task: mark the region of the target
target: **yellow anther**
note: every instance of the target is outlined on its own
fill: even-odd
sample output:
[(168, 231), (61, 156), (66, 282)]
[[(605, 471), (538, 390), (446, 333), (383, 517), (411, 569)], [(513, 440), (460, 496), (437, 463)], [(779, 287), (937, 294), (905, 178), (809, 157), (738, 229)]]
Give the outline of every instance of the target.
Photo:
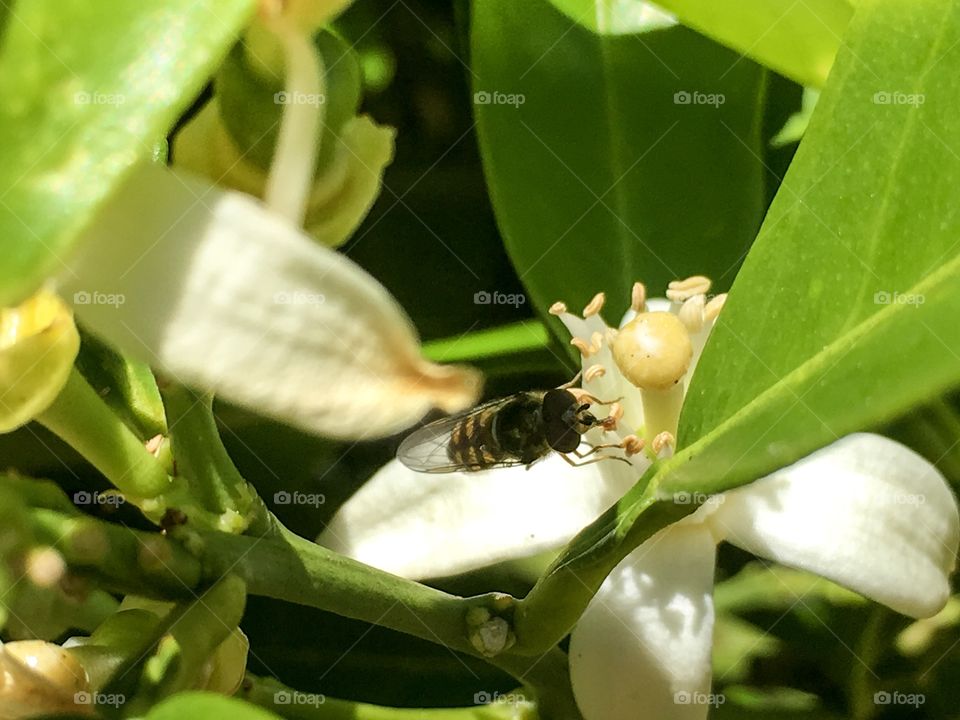
[(602, 308), (605, 302), (605, 294), (601, 292), (596, 294), (583, 310), (583, 317), (588, 318), (598, 313)]
[(553, 315), (561, 315), (567, 313), (567, 306), (562, 302), (558, 301), (553, 304), (549, 308), (548, 312)]
[(727, 294), (725, 293), (716, 296), (707, 303), (704, 309), (704, 318), (708, 321), (713, 321), (717, 318), (727, 299)]
[(631, 308), (635, 313), (645, 312), (646, 290), (645, 285), (640, 282), (635, 282), (632, 288), (631, 297)]
[(706, 294), (709, 290), (712, 283), (710, 279), (704, 276), (692, 276), (682, 280), (671, 281), (666, 292), (667, 298), (674, 302), (682, 302), (695, 295), (702, 294)]
[(691, 334), (699, 332), (704, 327), (704, 318), (705, 296), (701, 294), (690, 297), (686, 300), (681, 307), (678, 313), (678, 317)]
[(614, 431), (624, 414), (624, 408), (620, 402), (614, 402), (611, 406), (608, 416), (601, 421), (601, 426), (604, 432)]
[(655, 455), (659, 456), (668, 449), (672, 451), (676, 446), (676, 438), (672, 433), (665, 431), (656, 435), (653, 440), (651, 446)]
[(621, 444), (625, 453), (628, 457), (638, 454), (643, 451), (645, 445), (645, 441), (633, 434), (631, 434), (624, 437)]
[(589, 382), (597, 378), (603, 377), (606, 373), (606, 369), (603, 365), (598, 363), (590, 366), (583, 374), (583, 378), (585, 382)]
[(578, 349), (583, 357), (585, 358), (589, 357), (598, 351), (581, 338), (575, 337), (570, 340), (570, 344)]

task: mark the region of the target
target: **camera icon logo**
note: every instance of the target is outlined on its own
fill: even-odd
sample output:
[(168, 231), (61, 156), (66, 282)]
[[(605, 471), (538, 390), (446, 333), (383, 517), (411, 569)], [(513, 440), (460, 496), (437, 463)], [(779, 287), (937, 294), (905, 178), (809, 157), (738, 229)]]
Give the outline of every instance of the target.
[(479, 91), (474, 94), (474, 104), (485, 105), (490, 104), (492, 98), (490, 93), (486, 91)]
[(292, 497), (290, 493), (286, 491), (279, 491), (274, 494), (274, 503), (278, 505), (287, 505), (291, 503)]
[(679, 91), (674, 94), (673, 99), (675, 104), (680, 105), (687, 105), (691, 104), (692, 100), (692, 95), (687, 91)]
[(875, 705), (887, 705), (891, 703), (891, 693), (884, 691), (879, 691), (874, 694), (873, 698)]
[(289, 705), (291, 702), (292, 696), (290, 692), (285, 690), (274, 692), (273, 700), (275, 704), (282, 705)]
[(484, 704), (489, 704), (492, 702), (493, 698), (489, 692), (485, 691), (481, 691), (474, 694), (474, 703), (479, 705)]
[(489, 292), (485, 291), (480, 291), (474, 294), (474, 303), (480, 305), (487, 305), (491, 304), (492, 300), (492, 296)]
[(87, 491), (78, 491), (73, 494), (73, 501), (75, 505), (89, 505), (93, 502), (93, 498), (91, 493)]
[(679, 691), (674, 694), (674, 703), (680, 705), (687, 705), (691, 704), (691, 694), (686, 691)]
[(86, 291), (79, 291), (74, 293), (73, 300), (74, 304), (79, 305), (86, 305), (90, 304), (91, 300), (91, 294)]

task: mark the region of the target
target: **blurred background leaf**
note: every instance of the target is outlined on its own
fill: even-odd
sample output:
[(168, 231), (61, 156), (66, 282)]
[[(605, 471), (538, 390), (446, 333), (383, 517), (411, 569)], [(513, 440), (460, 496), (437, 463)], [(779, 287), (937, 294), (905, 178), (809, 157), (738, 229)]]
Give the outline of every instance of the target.
[(673, 13), (683, 24), (804, 85), (823, 86), (845, 29), (853, 12), (853, 3), (846, 0), (806, 0), (800, 3), (789, 0), (741, 0), (735, 3), (718, 3), (713, 0), (657, 0), (655, 5), (644, 0), (621, 0), (614, 2), (599, 0), (551, 0), (555, 5), (580, 24), (602, 34), (622, 34), (636, 31), (652, 21), (657, 8)]
[(508, 252), (536, 307), (542, 311), (561, 298), (573, 308), (583, 307), (596, 291), (605, 290), (619, 313), (627, 307), (633, 281), (644, 280), (653, 294), (662, 294), (669, 279), (702, 273), (713, 277), (721, 288), (730, 283), (758, 227), (764, 207), (762, 125), (767, 74), (760, 67), (681, 26), (627, 36), (601, 36), (574, 24), (545, 0), (531, 0), (520, 7), (506, 0), (476, 0), (471, 21), (474, 105), (489, 190)]

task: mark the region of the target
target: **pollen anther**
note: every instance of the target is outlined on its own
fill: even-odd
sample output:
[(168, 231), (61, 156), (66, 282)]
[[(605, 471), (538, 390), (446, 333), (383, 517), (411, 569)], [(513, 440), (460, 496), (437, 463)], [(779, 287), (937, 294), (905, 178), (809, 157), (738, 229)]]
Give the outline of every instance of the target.
[(605, 294), (602, 292), (596, 294), (583, 310), (583, 317), (588, 318), (598, 313), (602, 308), (605, 302)]
[(710, 279), (704, 276), (700, 275), (698, 276), (692, 276), (682, 280), (671, 281), (666, 292), (667, 298), (674, 302), (682, 302), (695, 295), (702, 294), (706, 294), (709, 290), (712, 283)]

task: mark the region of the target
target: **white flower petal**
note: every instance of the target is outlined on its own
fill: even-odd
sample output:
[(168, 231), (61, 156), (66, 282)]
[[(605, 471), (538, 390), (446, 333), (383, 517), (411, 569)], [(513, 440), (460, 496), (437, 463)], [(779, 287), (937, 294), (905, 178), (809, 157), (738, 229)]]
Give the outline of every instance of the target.
[(585, 720), (634, 720), (641, 718), (700, 720), (706, 718), (709, 708), (706, 695), (710, 690), (712, 632), (714, 617), (712, 594), (716, 544), (709, 530), (701, 525), (676, 525), (663, 530), (631, 553), (608, 577), (573, 630), (570, 646), (570, 669), (574, 694)]
[(942, 609), (949, 595), (948, 575), (955, 566), (960, 530), (956, 501), (942, 476), (934, 466), (909, 449), (880, 435), (856, 434), (844, 438), (798, 462), (748, 486), (725, 494), (723, 503), (706, 520), (717, 535), (753, 553), (827, 577), (909, 616), (924, 618)]
[(78, 316), (116, 346), (149, 362), (181, 382), (215, 392), (232, 401), (313, 432), (343, 438), (389, 435), (416, 422), (432, 405), (453, 412), (474, 403), (478, 388), (477, 374), (465, 369), (435, 365), (422, 359), (411, 322), (385, 288), (346, 257), (322, 247), (247, 195), (218, 189), (203, 181), (150, 164), (135, 169), (132, 177), (87, 230), (72, 261), (73, 276), (63, 279), (65, 297), (73, 296)]
[(470, 473), (427, 474), (414, 472), (395, 460), (382, 467), (340, 510), (318, 539), (320, 544), (365, 563), (404, 577), (419, 578), (450, 576), (499, 562), (525, 557), (562, 546), (622, 496), (640, 474), (628, 465), (611, 460), (573, 468), (554, 454), (526, 469), (522, 466)]

